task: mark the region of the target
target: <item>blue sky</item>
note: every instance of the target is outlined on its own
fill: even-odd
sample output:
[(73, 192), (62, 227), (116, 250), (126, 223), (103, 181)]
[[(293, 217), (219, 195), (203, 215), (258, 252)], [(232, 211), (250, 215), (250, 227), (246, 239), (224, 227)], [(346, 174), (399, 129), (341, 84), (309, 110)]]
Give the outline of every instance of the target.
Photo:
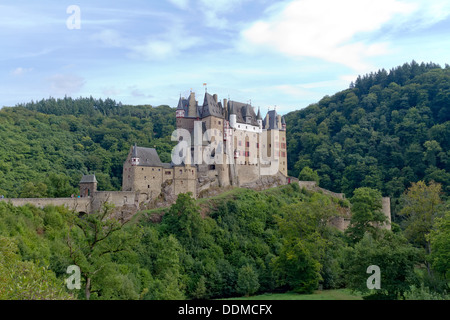
[[(109, 97), (125, 104), (176, 105), (180, 95), (187, 96), (191, 89), (197, 93), (197, 98), (202, 102), (205, 82), (209, 93), (217, 93), (220, 99), (227, 98), (260, 107), (264, 110), (276, 108), (282, 114), (305, 107), (323, 97), (344, 89), (359, 75), (374, 72), (381, 68), (389, 69), (413, 60), (420, 62), (450, 63), (450, 1), (400, 0), (302, 0), (280, 1), (256, 0), (170, 0), (147, 1), (141, 0), (113, 1), (0, 0), (0, 107), (50, 97), (78, 96)], [(68, 9), (72, 4), (79, 8), (79, 28), (68, 28), (76, 21), (69, 18), (77, 12)]]

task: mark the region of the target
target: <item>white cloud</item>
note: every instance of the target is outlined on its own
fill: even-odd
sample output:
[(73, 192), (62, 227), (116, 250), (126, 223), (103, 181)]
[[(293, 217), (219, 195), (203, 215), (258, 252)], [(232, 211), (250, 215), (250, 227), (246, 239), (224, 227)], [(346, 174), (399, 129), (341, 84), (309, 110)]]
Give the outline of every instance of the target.
[(383, 26), (399, 24), (409, 21), (422, 26), (431, 20), (436, 21), (441, 20), (449, 14), (449, 2), (438, 1), (431, 6), (425, 6), (425, 1), (380, 0), (376, 1), (368, 0), (294, 0), (282, 6), (279, 4), (266, 10), (267, 19), (257, 21), (241, 32), (241, 42), (239, 46), (244, 50), (268, 50), (282, 53), (287, 56), (296, 58), (309, 57), (317, 58), (346, 65), (359, 72), (364, 72), (372, 68), (366, 60), (370, 57), (382, 55), (390, 52), (390, 42), (371, 42), (368, 35), (380, 30)]
[(124, 45), (124, 40), (120, 34), (117, 31), (109, 29), (105, 29), (97, 33), (93, 34), (91, 37), (92, 40), (97, 41), (104, 45), (108, 47), (120, 47)]
[(70, 74), (57, 74), (50, 76), (47, 80), (50, 84), (50, 89), (52, 94), (61, 95), (66, 95), (64, 94), (70, 95), (79, 92), (86, 82), (85, 79), (79, 76)]
[(131, 97), (132, 96), (136, 98), (153, 98), (154, 96), (150, 94), (146, 94), (146, 93), (142, 91), (143, 90), (134, 85), (127, 88), (130, 90)]
[(129, 57), (147, 60), (161, 60), (177, 56), (184, 51), (188, 50), (202, 42), (200, 38), (195, 36), (189, 36), (181, 26), (173, 25), (171, 29), (167, 33), (156, 36), (151, 36), (140, 44), (128, 46), (131, 51)]
[(204, 22), (208, 27), (212, 27), (220, 29), (227, 29), (232, 26), (229, 21), (225, 16), (226, 15), (234, 11), (241, 6), (245, 2), (249, 0), (198, 0), (198, 6), (201, 7), (205, 18)]
[(116, 96), (120, 94), (121, 92), (121, 90), (116, 88), (115, 86), (110, 86), (108, 87), (104, 87), (102, 90), (102, 94), (106, 96)]
[(189, 6), (189, 0), (167, 0), (171, 3), (177, 7), (181, 9), (187, 9)]
[(32, 69), (34, 68), (29, 68), (17, 67), (17, 68), (11, 71), (11, 74), (15, 76), (21, 76), (34, 70)]

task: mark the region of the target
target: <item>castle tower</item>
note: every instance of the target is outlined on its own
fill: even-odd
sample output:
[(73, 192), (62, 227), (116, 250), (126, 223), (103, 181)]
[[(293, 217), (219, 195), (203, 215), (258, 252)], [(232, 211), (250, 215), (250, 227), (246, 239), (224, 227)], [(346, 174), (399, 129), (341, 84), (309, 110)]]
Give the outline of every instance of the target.
[(196, 118), (198, 114), (197, 108), (198, 106), (197, 100), (196, 102), (195, 98), (195, 93), (191, 91), (188, 104), (188, 117), (192, 118)]
[(177, 107), (176, 114), (176, 118), (184, 118), (185, 116), (185, 112), (184, 103), (183, 105), (184, 100), (180, 97), (178, 106)]
[[(235, 109), (232, 104), (229, 108), (230, 120), (230, 127), (234, 129), (236, 127), (237, 121), (237, 117)], [(229, 104), (231, 103), (229, 102), (228, 102)]]
[(88, 197), (93, 195), (93, 193), (97, 191), (97, 185), (98, 183), (96, 179), (95, 174), (91, 175), (83, 175), (83, 176), (79, 184), (80, 188), (80, 196), (83, 197)]
[(140, 160), (137, 154), (137, 148), (136, 143), (133, 147), (131, 162), (131, 165), (134, 166), (138, 166), (140, 161)]

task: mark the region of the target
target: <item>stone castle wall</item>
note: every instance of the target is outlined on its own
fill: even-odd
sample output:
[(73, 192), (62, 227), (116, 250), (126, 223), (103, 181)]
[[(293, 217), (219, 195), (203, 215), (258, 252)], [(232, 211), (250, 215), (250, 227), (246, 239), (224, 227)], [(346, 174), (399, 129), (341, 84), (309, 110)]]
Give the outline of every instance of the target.
[(73, 210), (77, 212), (81, 212), (90, 213), (91, 207), (92, 197), (84, 197), (82, 198), (10, 198), (0, 199), (0, 201), (8, 202), (15, 206), (23, 206), (27, 204), (30, 204), (40, 208), (43, 208), (49, 205), (58, 206), (64, 206), (70, 210)]

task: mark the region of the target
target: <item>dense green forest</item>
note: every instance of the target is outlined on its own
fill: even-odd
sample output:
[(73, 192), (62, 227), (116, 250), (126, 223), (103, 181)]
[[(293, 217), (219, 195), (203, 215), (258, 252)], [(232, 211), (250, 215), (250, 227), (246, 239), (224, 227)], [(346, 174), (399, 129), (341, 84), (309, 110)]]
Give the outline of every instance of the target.
[(391, 196), (395, 221), (399, 207), (398, 198), (411, 183), (421, 180), (429, 181), (433, 180), (442, 184), (446, 194), (450, 195), (450, 68), (447, 64), (444, 69), (434, 63), (420, 64), (413, 61), (388, 71), (384, 70), (358, 77), (347, 89), (330, 96), (326, 96), (317, 103), (286, 115), (287, 128), (288, 166), (291, 175), (298, 176), (304, 168), (312, 168), (320, 178), (320, 186), (336, 192), (343, 192), (349, 197), (357, 187), (370, 187), (380, 190), (384, 196)]
[(162, 161), (170, 162), (170, 155), (173, 145), (170, 139), (175, 126), (174, 110), (167, 106), (154, 107), (148, 106), (124, 106), (110, 99), (98, 100), (92, 98), (83, 98), (73, 99), (67, 97), (63, 99), (47, 99), (11, 107), (4, 107), (0, 112), (0, 193), (7, 197), (66, 197), (78, 191), (78, 184), (83, 174), (96, 173), (100, 190), (120, 190), (122, 183), (122, 167), (130, 148), (134, 143), (148, 147), (156, 147)]
[[(349, 202), (303, 189), (296, 184), (260, 191), (237, 188), (214, 198), (195, 200), (188, 194), (181, 194), (176, 203), (169, 208), (141, 212), (126, 224), (110, 218), (111, 208), (107, 206), (97, 213), (79, 217), (63, 207), (48, 207), (41, 209), (31, 206), (15, 207), (5, 202), (0, 203), (0, 299), (149, 299), (153, 300), (186, 299), (209, 299), (250, 295), (267, 292), (282, 292), (311, 293), (320, 285), (325, 289), (348, 288), (360, 293), (367, 299), (449, 299), (446, 293), (450, 269), (448, 264), (450, 215), (439, 195), (441, 185), (419, 182), (404, 196), (409, 200), (404, 209), (407, 223), (403, 231), (395, 226), (392, 231), (374, 227), (384, 219), (381, 213), (381, 192), (368, 188), (358, 188)], [(350, 228), (345, 232), (340, 231), (326, 221), (341, 215), (351, 204), (353, 212)], [(68, 290), (64, 284), (64, 279), (68, 279), (67, 267), (76, 264), (81, 270), (81, 289)], [(381, 290), (368, 289), (366, 282), (369, 275), (366, 270), (371, 264), (381, 267)], [(424, 220), (428, 221), (426, 226), (416, 224)], [(431, 204), (435, 210), (428, 210)]]

